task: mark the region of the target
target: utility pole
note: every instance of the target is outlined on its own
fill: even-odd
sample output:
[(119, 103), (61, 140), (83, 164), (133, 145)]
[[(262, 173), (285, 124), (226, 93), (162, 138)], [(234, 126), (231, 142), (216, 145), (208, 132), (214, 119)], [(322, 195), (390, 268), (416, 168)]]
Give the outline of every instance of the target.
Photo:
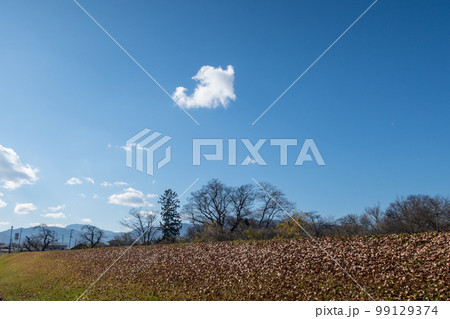
[(10, 241), (8, 250), (8, 254), (11, 253), (12, 238), (13, 228), (13, 226), (11, 226), (10, 237)]
[(73, 231), (73, 228), (70, 232), (70, 236), (69, 241), (68, 249), (70, 249), (71, 242), (74, 229)]
[(18, 246), (19, 244), (19, 251), (20, 253), (21, 245), (21, 240), (23, 228), (20, 229), (19, 241)]

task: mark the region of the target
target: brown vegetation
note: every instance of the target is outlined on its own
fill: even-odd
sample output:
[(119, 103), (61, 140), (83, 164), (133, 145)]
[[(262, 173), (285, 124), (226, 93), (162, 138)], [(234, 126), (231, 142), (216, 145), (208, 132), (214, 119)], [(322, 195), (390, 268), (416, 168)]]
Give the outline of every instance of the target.
[[(338, 237), (325, 237), (313, 240), (304, 238), (292, 240), (249, 241), (161, 245), (133, 247), (84, 295), (83, 299), (94, 300), (277, 300), (370, 300), (370, 296), (359, 288), (318, 246), (319, 244), (334, 257), (339, 264), (376, 300), (450, 300), (450, 292), (448, 287), (449, 271), (449, 233), (426, 233), (422, 234)], [(8, 299), (54, 299), (75, 299), (109, 266), (123, 253), (125, 248), (102, 248), (73, 251), (17, 254), (14, 260), (27, 259), (28, 267), (45, 278), (41, 280), (32, 293), (17, 296), (8, 291), (0, 291)], [(11, 263), (10, 267), (21, 267)], [(4, 275), (0, 267), (0, 278)], [(0, 279), (0, 287), (5, 287)]]

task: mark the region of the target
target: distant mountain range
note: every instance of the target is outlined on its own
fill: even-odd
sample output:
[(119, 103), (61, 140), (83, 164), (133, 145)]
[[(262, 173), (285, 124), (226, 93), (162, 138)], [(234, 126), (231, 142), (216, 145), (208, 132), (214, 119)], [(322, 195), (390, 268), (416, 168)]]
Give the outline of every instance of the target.
[[(59, 243), (69, 244), (71, 230), (72, 232), (71, 248), (77, 243), (81, 243), (81, 236), (82, 228), (85, 224), (72, 224), (63, 228), (59, 227), (52, 226), (48, 228), (56, 232), (57, 239)], [(21, 241), (23, 242), (26, 236), (31, 236), (35, 230), (33, 226), (28, 228), (18, 228), (13, 230), (13, 243), (14, 241), (15, 233), (20, 233), (22, 229), (22, 234)], [(124, 232), (115, 232), (101, 229), (104, 231), (104, 237), (102, 238), (102, 242), (106, 243), (111, 240), (116, 236), (121, 234)], [(0, 232), (0, 243), (9, 244), (10, 236), (10, 230)], [(186, 235), (189, 224), (182, 223), (182, 228), (180, 234), (182, 236)], [(161, 236), (157, 232), (156, 237)]]

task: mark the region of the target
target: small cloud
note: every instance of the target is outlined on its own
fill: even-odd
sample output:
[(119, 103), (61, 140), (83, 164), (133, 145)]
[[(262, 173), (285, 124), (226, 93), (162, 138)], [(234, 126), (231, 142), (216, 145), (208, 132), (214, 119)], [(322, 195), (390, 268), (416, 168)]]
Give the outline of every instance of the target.
[(83, 193), (81, 193), (78, 195), (84, 198), (87, 196)]
[(40, 216), (48, 218), (59, 219), (66, 218), (66, 215), (62, 212), (58, 212), (60, 213), (48, 213)]
[(112, 148), (112, 144), (108, 143), (107, 146), (107, 148)]
[(8, 204), (4, 201), (0, 199), (0, 208), (6, 207), (7, 205)]
[(95, 199), (97, 199), (99, 196), (96, 194), (94, 194), (92, 198)]
[(156, 198), (159, 196), (156, 194), (147, 194), (147, 198)]
[(121, 181), (118, 181), (114, 182), (114, 185), (117, 186), (128, 186), (129, 184), (125, 182)]
[(21, 215), (25, 215), (30, 213), (36, 210), (37, 208), (34, 204), (30, 203), (17, 203), (14, 209), (14, 213)]
[[(64, 228), (65, 226), (61, 224), (44, 224), (49, 227), (53, 227)], [(31, 223), (29, 224), (33, 227), (37, 227), (38, 226), (45, 225), (42, 223)]]
[(53, 212), (59, 211), (65, 208), (67, 206), (63, 205), (57, 205), (59, 206), (52, 207), (48, 207), (49, 210)]
[(3, 225), (8, 225), (11, 224), (7, 221), (0, 221), (0, 225), (5, 226)]
[(5, 146), (0, 145), (0, 183), (1, 187), (11, 190), (17, 189), (23, 185), (28, 184), (30, 185), (35, 183), (38, 179), (36, 175), (38, 169), (32, 167), (28, 164), (23, 164), (17, 154), (13, 149), (4, 147)]
[(113, 182), (115, 183), (111, 183), (104, 181), (106, 182), (102, 182), (100, 185), (103, 187), (121, 186), (128, 186), (129, 184), (125, 182), (119, 181)]
[(92, 223), (92, 220), (89, 218), (83, 218), (82, 217), (81, 222), (86, 223)]
[(156, 212), (152, 211), (139, 211), (138, 214), (143, 217), (148, 217), (155, 216), (156, 214)]
[(125, 189), (123, 193), (111, 195), (108, 199), (109, 204), (113, 204), (131, 207), (143, 207), (148, 206), (150, 207), (155, 206), (154, 205), (147, 202), (144, 195), (141, 191), (134, 189), (130, 187), (130, 188)]
[(75, 185), (82, 184), (82, 181), (79, 179), (75, 177), (70, 178), (65, 184), (68, 185)]
[(198, 82), (197, 86), (191, 96), (186, 95), (187, 88), (183, 87), (177, 87), (172, 97), (179, 106), (187, 108), (216, 108), (220, 106), (226, 108), (230, 101), (236, 99), (236, 96), (234, 92), (234, 68), (230, 64), (225, 70), (220, 67), (215, 68), (207, 65), (202, 67), (192, 79)]
[(95, 182), (93, 178), (89, 177), (84, 177), (84, 179), (88, 182), (92, 184), (95, 184)]

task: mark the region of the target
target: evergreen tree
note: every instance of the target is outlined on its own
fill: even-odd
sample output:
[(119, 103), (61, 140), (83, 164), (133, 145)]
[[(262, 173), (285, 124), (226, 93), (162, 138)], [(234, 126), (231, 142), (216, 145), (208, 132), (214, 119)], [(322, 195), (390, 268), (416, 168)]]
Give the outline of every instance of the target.
[(179, 214), (177, 210), (180, 206), (180, 202), (178, 196), (176, 192), (170, 189), (165, 190), (164, 194), (160, 196), (158, 202), (161, 206), (162, 220), (159, 227), (162, 233), (162, 241), (173, 241), (179, 236), (181, 227), (181, 219)]

